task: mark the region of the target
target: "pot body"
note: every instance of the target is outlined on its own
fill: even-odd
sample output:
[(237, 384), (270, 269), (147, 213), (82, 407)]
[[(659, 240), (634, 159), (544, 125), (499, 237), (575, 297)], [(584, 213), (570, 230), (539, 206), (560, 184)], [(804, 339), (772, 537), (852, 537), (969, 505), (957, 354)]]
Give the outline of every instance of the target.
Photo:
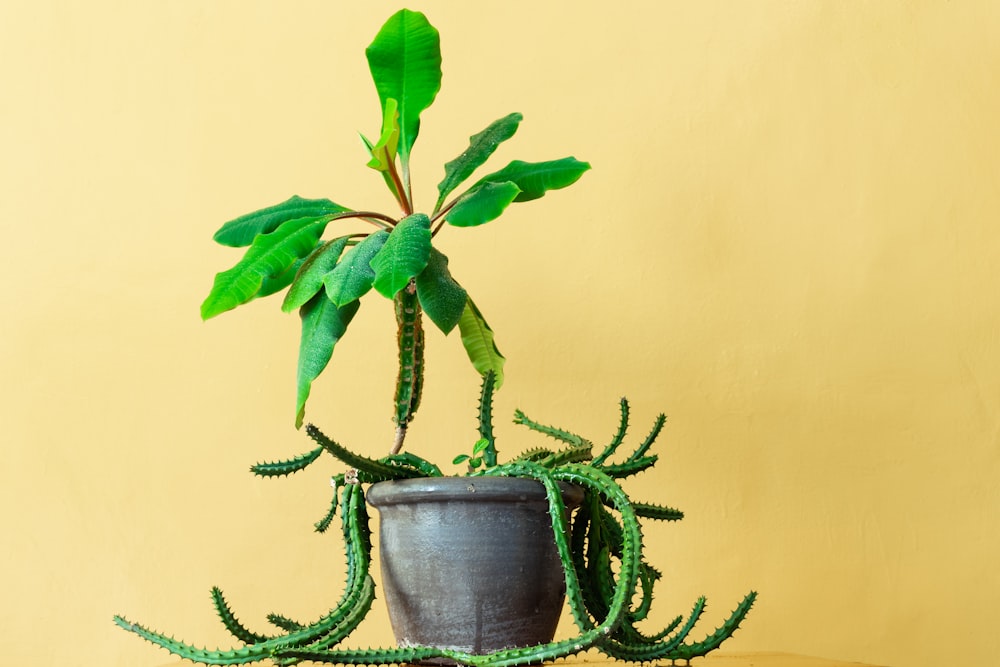
[[(368, 502), (380, 511), (380, 557), (383, 585), (393, 631), (400, 646), (426, 645), (480, 654), (506, 648), (535, 645), (552, 641), (565, 596), (564, 574), (553, 536), (544, 487), (536, 480), (496, 477), (446, 477), (402, 480), (373, 484), (368, 493)], [(563, 498), (570, 510), (580, 504), (583, 494), (581, 488), (563, 485)]]

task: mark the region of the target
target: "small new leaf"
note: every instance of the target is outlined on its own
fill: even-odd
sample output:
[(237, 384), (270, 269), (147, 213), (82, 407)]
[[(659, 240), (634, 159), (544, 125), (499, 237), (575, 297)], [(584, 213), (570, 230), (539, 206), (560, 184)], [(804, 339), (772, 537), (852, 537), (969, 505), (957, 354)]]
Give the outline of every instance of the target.
[(389, 171), (395, 160), (399, 140), (398, 105), (396, 99), (390, 98), (386, 100), (383, 116), (383, 125), (379, 141), (369, 147), (371, 159), (366, 166), (384, 172)]

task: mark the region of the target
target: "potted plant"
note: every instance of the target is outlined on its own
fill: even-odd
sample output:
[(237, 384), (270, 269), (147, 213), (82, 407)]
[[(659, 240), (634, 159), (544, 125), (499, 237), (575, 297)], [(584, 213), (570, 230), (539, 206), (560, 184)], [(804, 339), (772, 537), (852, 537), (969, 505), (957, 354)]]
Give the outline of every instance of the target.
[[(418, 212), (410, 186), (409, 157), (419, 130), (420, 115), (435, 99), (441, 80), (439, 35), (422, 14), (402, 9), (385, 23), (366, 52), (383, 111), (380, 136), (366, 143), (370, 167), (379, 172), (400, 207), (400, 215), (350, 209), (328, 200), (296, 197), (227, 222), (214, 236), (220, 244), (247, 248), (241, 260), (218, 275), (201, 311), (206, 320), (256, 298), (285, 291), (282, 310), (299, 312), (302, 324), (297, 380), (296, 427), (302, 426), (312, 383), (322, 373), (365, 296), (371, 291), (394, 301), (399, 367), (393, 402), (395, 433), (384, 457), (362, 456), (344, 447), (310, 424), (305, 427), (316, 448), (298, 457), (251, 467), (257, 476), (280, 477), (302, 470), (328, 452), (348, 468), (333, 477), (333, 502), (316, 530), (326, 532), (339, 510), (347, 560), (345, 592), (329, 613), (307, 625), (273, 614), (267, 618), (275, 629), (266, 635), (240, 624), (219, 589), (211, 590), (216, 612), (240, 646), (222, 650), (201, 649), (117, 616), (116, 624), (182, 657), (206, 664), (242, 664), (268, 658), (281, 665), (306, 660), (344, 664), (443, 662), (494, 667), (535, 663), (596, 648), (613, 658), (628, 661), (691, 659), (715, 649), (736, 630), (757, 597), (750, 592), (720, 627), (698, 642), (686, 640), (705, 606), (704, 598), (658, 633), (645, 634), (636, 626), (648, 616), (659, 572), (644, 559), (639, 520), (678, 520), (684, 515), (668, 507), (631, 501), (618, 481), (653, 467), (658, 458), (649, 452), (665, 422), (663, 415), (629, 454), (612, 460), (624, 442), (629, 419), (629, 404), (622, 398), (617, 434), (601, 449), (575, 433), (539, 423), (517, 410), (514, 421), (556, 440), (558, 447), (528, 449), (505, 463), (498, 461), (492, 414), (493, 394), (503, 381), (503, 360), (486, 319), (448, 269), (448, 260), (433, 241), (445, 228), (485, 225), (514, 203), (532, 200), (576, 182), (590, 166), (572, 157), (534, 163), (515, 161), (466, 185), (471, 177), (518, 128), (521, 115), (512, 112), (471, 137), (469, 146), (447, 165), (431, 212)], [(463, 475), (445, 476), (437, 465), (403, 449), (408, 428), (419, 405), (424, 373), (424, 315), (447, 335), (457, 326), (471, 363), (482, 377), (477, 436), (471, 450), (452, 461), (467, 468)], [(375, 596), (366, 499), (382, 513), (382, 577), (398, 647), (360, 650), (338, 648), (366, 615)], [(551, 641), (564, 597), (579, 631), (567, 641)], [(363, 221), (368, 229), (324, 237), (345, 220)], [(536, 564), (544, 566), (538, 575), (521, 572)], [(420, 523), (430, 524), (430, 534), (421, 533)]]

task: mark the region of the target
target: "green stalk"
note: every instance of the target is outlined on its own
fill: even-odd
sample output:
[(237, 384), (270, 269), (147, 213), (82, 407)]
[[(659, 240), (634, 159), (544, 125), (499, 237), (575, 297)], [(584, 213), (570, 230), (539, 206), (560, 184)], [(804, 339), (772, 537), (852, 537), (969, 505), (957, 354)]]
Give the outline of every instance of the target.
[(395, 311), (398, 329), (397, 335), (399, 370), (397, 380), (394, 405), (395, 409), (394, 420), (396, 424), (395, 438), (391, 454), (397, 454), (402, 448), (408, 425), (419, 406), (422, 391), (424, 358), (424, 333), (422, 327), (422, 312), (416, 292), (416, 282), (412, 281), (394, 297)]

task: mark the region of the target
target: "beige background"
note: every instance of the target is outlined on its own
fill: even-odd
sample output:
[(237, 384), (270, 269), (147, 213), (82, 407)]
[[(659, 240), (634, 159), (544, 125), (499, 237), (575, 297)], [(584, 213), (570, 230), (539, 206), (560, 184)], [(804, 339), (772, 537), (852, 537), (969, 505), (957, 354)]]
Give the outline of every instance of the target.
[[(657, 471), (632, 485), (635, 496), (684, 508), (685, 522), (647, 529), (650, 552), (664, 571), (658, 622), (688, 609), (699, 592), (710, 596), (703, 634), (751, 587), (761, 591), (759, 604), (728, 649), (796, 652), (906, 667), (991, 664), (997, 651), (1000, 468), (1000, 311), (997, 294), (1000, 198), (1000, 13), (995, 2), (440, 2), (414, 2), (443, 33), (445, 80), (413, 155), (418, 202), (430, 206), (442, 168), (487, 122), (516, 109), (527, 119), (499, 160), (576, 156), (595, 165), (576, 187), (514, 210), (492, 226), (442, 235), (455, 274), (478, 300), (508, 358), (508, 382), (497, 401), (502, 450), (535, 445), (506, 421), (514, 406), (603, 442), (613, 433), (619, 395), (631, 396), (638, 438), (662, 409), (670, 416)], [(0, 268), (0, 431), (5, 459), (0, 471), (0, 635), (9, 664), (157, 665), (170, 657), (111, 626), (115, 611), (209, 646), (225, 641), (209, 607), (208, 588), (219, 584), (253, 627), (272, 609), (303, 619), (319, 614), (338, 594), (342, 570), (337, 538), (312, 535), (310, 524), (325, 512), (332, 462), (283, 482), (256, 480), (247, 465), (306, 451), (310, 443), (292, 428), (297, 321), (266, 300), (203, 325), (197, 311), (215, 273), (237, 257), (209, 240), (222, 220), (297, 194), (392, 210), (378, 175), (368, 170), (356, 132), (377, 133), (378, 107), (362, 53), (395, 2), (6, 1), (0, 5)], [(376, 455), (387, 448), (393, 343), (388, 304), (371, 301), (362, 311), (315, 395), (310, 416), (341, 441)], [(426, 402), (413, 429), (411, 448), (442, 459), (471, 446), (476, 383), (458, 342), (432, 332)], [(389, 643), (384, 611), (379, 606), (355, 643)]]

